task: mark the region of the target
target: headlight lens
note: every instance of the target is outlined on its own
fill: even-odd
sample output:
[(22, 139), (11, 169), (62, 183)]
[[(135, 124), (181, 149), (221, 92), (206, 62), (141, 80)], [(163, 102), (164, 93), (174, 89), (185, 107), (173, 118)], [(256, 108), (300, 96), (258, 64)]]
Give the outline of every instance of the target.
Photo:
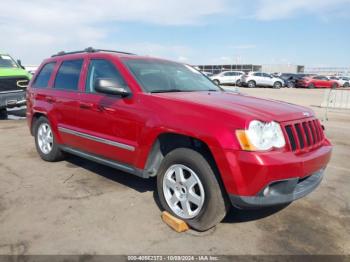
[(237, 137), (241, 145), (242, 149), (251, 151), (258, 150), (268, 150), (274, 147), (277, 148), (281, 148), (285, 146), (285, 140), (280, 125), (276, 122), (273, 121), (268, 123), (261, 122), (261, 121), (255, 120), (251, 121), (247, 130), (236, 130)]

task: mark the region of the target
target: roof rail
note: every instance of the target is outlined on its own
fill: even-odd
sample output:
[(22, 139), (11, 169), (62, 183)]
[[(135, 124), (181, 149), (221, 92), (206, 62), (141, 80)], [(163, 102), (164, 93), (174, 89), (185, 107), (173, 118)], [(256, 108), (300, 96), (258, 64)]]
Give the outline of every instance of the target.
[(55, 54), (50, 57), (55, 57), (60, 56), (72, 54), (87, 53), (104, 52), (109, 52), (123, 54), (131, 55), (135, 55), (135, 54), (127, 52), (111, 50), (101, 49), (96, 49), (92, 47), (88, 47), (83, 50), (77, 51), (73, 51), (69, 52), (61, 51), (56, 54)]

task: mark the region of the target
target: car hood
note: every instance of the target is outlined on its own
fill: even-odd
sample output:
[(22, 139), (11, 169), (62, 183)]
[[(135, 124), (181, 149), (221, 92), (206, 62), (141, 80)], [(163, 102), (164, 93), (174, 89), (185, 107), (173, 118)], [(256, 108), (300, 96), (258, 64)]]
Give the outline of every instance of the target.
[(159, 93), (154, 95), (168, 99), (186, 103), (195, 104), (199, 106), (203, 106), (210, 107), (215, 110), (229, 112), (236, 116), (250, 120), (255, 119), (263, 121), (274, 121), (281, 122), (305, 118), (314, 115), (313, 111), (305, 107), (300, 106), (284, 102), (259, 98), (230, 92), (175, 92), (173, 93)]
[(19, 68), (4, 68), (0, 67), (0, 77), (7, 77), (18, 76), (22, 77), (24, 76), (30, 78), (31, 78), (31, 76), (26, 70)]

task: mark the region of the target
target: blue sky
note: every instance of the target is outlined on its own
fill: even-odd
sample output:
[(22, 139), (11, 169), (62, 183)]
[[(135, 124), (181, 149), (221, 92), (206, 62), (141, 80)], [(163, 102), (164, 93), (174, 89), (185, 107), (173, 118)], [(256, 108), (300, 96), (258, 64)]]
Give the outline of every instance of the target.
[(24, 64), (38, 64), (44, 58), (60, 50), (75, 50), (90, 46), (101, 48), (118, 49), (180, 61), (192, 64), (202, 64), (215, 63), (219, 64), (234, 63), (274, 64), (288, 63), (312, 66), (350, 66), (350, 0), (250, 0), (246, 1), (226, 0), (176, 0), (123, 0), (77, 1), (67, 0), (52, 2), (41, 0), (28, 1), (15, 0), (2, 3), (4, 12), (0, 12), (0, 49), (22, 59)]

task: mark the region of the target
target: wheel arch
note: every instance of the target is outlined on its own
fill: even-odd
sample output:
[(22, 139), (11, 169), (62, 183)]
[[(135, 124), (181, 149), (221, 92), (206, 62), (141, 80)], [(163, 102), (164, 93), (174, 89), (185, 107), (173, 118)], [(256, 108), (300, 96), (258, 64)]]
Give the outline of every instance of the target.
[(45, 113), (39, 112), (35, 112), (32, 117), (31, 121), (30, 130), (32, 137), (34, 134), (34, 129), (36, 121), (41, 117), (46, 117), (47, 119), (47, 115)]
[(201, 139), (191, 136), (187, 135), (168, 132), (164, 132), (159, 134), (152, 145), (147, 158), (144, 169), (148, 176), (152, 177), (157, 176), (157, 172), (160, 166), (162, 161), (166, 155), (173, 150), (177, 148), (188, 148), (194, 150), (198, 152), (207, 160), (213, 171), (219, 183), (219, 184), (225, 195), (227, 195), (226, 187), (225, 186), (219, 168), (212, 151), (207, 143)]

